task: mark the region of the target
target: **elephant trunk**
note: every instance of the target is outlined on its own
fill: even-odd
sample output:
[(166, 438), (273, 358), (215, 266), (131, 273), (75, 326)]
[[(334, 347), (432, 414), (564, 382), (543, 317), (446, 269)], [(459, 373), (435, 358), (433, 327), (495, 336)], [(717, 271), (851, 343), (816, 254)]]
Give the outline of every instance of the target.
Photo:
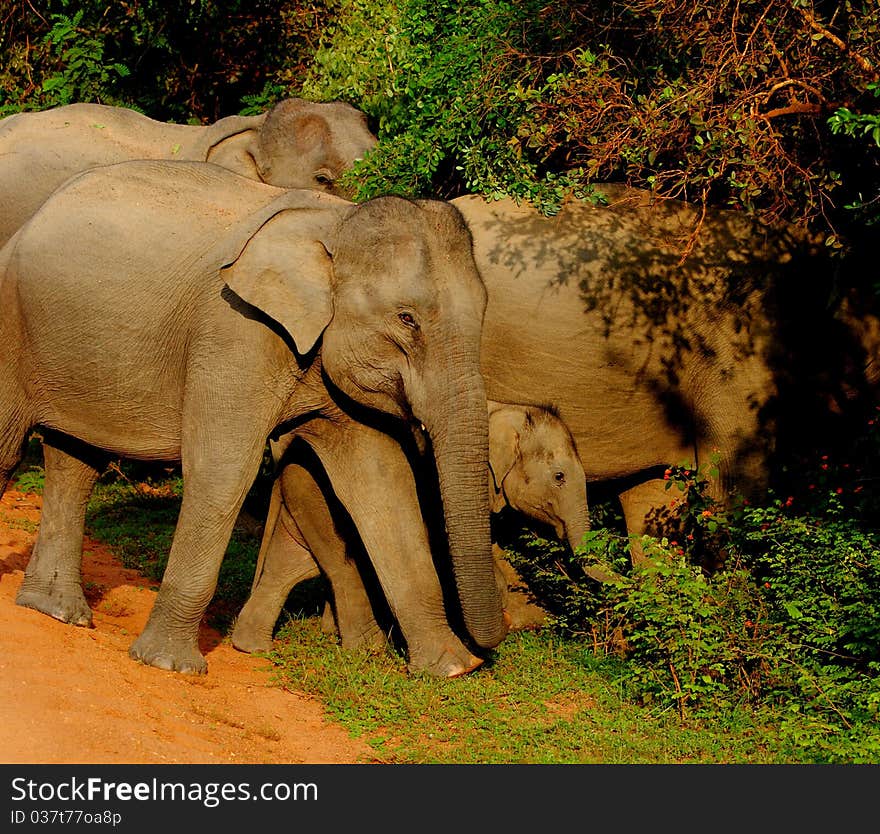
[(478, 372), (448, 386), (453, 395), (433, 399), (445, 404), (444, 409), (434, 411), (430, 421), (423, 421), (432, 443), (444, 512), (451, 562), (465, 625), (476, 644), (484, 648), (496, 647), (508, 633), (496, 580), (491, 549), (487, 484), (488, 471), (488, 423), (484, 384)]
[(583, 538), (590, 528), (590, 523), (588, 507), (585, 501), (578, 508), (565, 519), (565, 531), (567, 540), (572, 550), (573, 551), (583, 543)]

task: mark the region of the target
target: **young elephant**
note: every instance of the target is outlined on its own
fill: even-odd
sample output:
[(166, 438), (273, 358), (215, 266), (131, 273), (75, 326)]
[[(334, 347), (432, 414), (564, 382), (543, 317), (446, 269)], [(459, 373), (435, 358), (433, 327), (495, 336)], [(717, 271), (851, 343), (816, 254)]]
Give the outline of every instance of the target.
[[(381, 198), (359, 205), (313, 191), (275, 189), (210, 165), (181, 162), (129, 162), (92, 170), (67, 181), (0, 252), (0, 494), (21, 458), (23, 440), (34, 426), (47, 437), (45, 505), (38, 542), (17, 601), (68, 622), (87, 623), (91, 616), (80, 585), (80, 555), (84, 507), (98, 470), (93, 465), (101, 453), (147, 460), (181, 460), (185, 492), (165, 575), (146, 628), (129, 650), (133, 657), (162, 668), (199, 673), (207, 668), (197, 644), (199, 623), (210, 600), (233, 524), (260, 464), (266, 439), (279, 425), (342, 421), (340, 401), (424, 423), (432, 443), (449, 530), (450, 550), (468, 632), (476, 646), (494, 647), (506, 632), (492, 565), (486, 486), (488, 444), (484, 386), (479, 371), (479, 347), (485, 292), (472, 258), (470, 237), (459, 213), (447, 203)], [(410, 662), (435, 674), (461, 674), (479, 663), (442, 619), (442, 595), (438, 580), (410, 606), (400, 606), (400, 616), (429, 624), (422, 651)], [(388, 597), (406, 596), (406, 577), (395, 564), (386, 574)], [(354, 450), (344, 460), (381, 482), (383, 472)], [(348, 470), (330, 473), (335, 481), (356, 480)]]
[[(381, 644), (385, 639), (374, 613), (376, 600), (372, 600), (361, 575), (364, 559), (357, 530), (351, 529), (330, 484), (308, 450), (294, 441), (297, 431), (272, 446), (278, 465), (251, 594), (237, 619), (232, 638), (233, 645), (243, 651), (265, 651), (271, 647), (273, 628), (293, 586), (324, 571), (332, 590), (332, 609), (324, 620), (332, 625), (333, 613), (343, 647)], [(552, 527), (560, 539), (576, 548), (589, 528), (585, 475), (569, 431), (551, 408), (488, 402), (489, 433), (490, 507), (493, 514), (509, 508)], [(410, 536), (394, 543), (394, 550), (403, 564), (413, 547), (428, 547), (428, 533), (421, 519), (410, 517), (410, 508), (417, 500), (412, 472), (403, 465), (394, 443), (388, 443), (379, 459), (383, 468), (394, 467), (395, 494), (370, 490), (371, 515), (382, 522), (388, 513), (407, 514)], [(529, 603), (525, 589), (500, 549), (496, 548), (496, 578), (512, 628), (522, 627), (542, 613)], [(364, 443), (381, 443), (380, 431), (358, 426), (359, 439), (346, 445), (346, 450)], [(415, 638), (402, 626), (403, 637), (409, 647)], [(310, 429), (309, 442), (314, 442), (314, 429)]]
[(131, 109), (86, 103), (73, 104), (38, 112), (23, 112), (0, 119), (0, 191), (4, 196), (0, 217), (0, 246), (5, 242), (69, 176), (97, 166), (138, 159), (209, 161), (254, 180), (282, 187), (308, 188), (340, 194), (336, 180), (354, 161), (364, 156), (376, 143), (363, 113), (343, 102), (316, 103), (296, 98), (281, 100), (268, 112), (255, 116), (229, 116), (205, 127), (158, 122)]

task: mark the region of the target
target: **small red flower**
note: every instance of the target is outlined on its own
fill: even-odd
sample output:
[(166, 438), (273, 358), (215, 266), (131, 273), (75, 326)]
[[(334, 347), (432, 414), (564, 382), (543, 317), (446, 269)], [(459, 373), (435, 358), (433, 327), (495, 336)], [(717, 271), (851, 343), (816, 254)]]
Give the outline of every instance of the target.
[(838, 487), (836, 490), (837, 495), (838, 494), (842, 494), (844, 491), (842, 487)]
[(771, 584), (769, 582), (765, 582), (764, 585), (765, 588), (769, 589), (771, 588)]

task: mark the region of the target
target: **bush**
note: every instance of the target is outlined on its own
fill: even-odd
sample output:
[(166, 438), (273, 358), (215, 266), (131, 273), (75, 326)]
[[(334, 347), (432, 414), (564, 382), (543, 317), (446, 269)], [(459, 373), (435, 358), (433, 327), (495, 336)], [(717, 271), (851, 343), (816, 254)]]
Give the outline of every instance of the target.
[(880, 215), (874, 195), (880, 191), (880, 153), (869, 129), (876, 125), (880, 19), (874, 4), (843, 3), (837, 11), (803, 0), (789, 4), (758, 3), (683, 4), (674, 0), (620, 0), (608, 3), (484, 0), (464, 5), (446, 0), (337, 0), (335, 23), (327, 28), (303, 89), (309, 96), (342, 98), (358, 103), (379, 122), (381, 149), (360, 170), (363, 197), (386, 191), (414, 195), (455, 196), (463, 190), (532, 199), (551, 214), (565, 194), (588, 194), (591, 182), (619, 181), (697, 203), (743, 209), (765, 221), (793, 223), (818, 233), (831, 248), (858, 239), (860, 230)]
[(558, 170), (541, 141), (532, 115), (537, 104), (554, 94), (554, 62), (537, 56), (556, 53), (574, 32), (565, 15), (552, 14), (540, 0), (486, 0), (466, 5), (450, 0), (399, 0), (388, 2), (341, 0), (336, 23), (329, 27), (303, 88), (304, 95), (320, 99), (337, 98), (354, 101), (377, 122), (381, 144), (350, 178), (359, 185), (361, 199), (382, 193), (450, 197), (468, 190), (492, 197), (507, 195), (530, 199), (548, 213), (557, 210), (565, 193), (588, 194), (580, 169)]
[(298, 0), (256, 0), (252, 2), (207, 0), (143, 0), (137, 3), (109, 3), (104, 0), (48, 0), (40, 4), (13, 0), (6, 13), (0, 12), (0, 60), (0, 116), (26, 109), (34, 110), (80, 101), (130, 106), (160, 120), (205, 122), (242, 111), (264, 110), (287, 93), (294, 81), (298, 80), (317, 45), (317, 33), (328, 16), (322, 1), (303, 3)]
[[(701, 497), (680, 503), (680, 528), (699, 530), (712, 521), (714, 543), (724, 542), (723, 567), (710, 572), (693, 562), (697, 551), (667, 538), (642, 540), (647, 559), (632, 569), (620, 558), (627, 540), (611, 531), (594, 530), (573, 557), (566, 557), (557, 545), (527, 536), (511, 557), (538, 600), (551, 612), (550, 625), (558, 632), (584, 640), (585, 650), (596, 657), (624, 656), (627, 662), (616, 669), (627, 692), (647, 705), (701, 718), (746, 706), (769, 714), (787, 740), (823, 762), (869, 762), (880, 756), (880, 531), (853, 518), (835, 489), (814, 497), (811, 509), (795, 511), (794, 499), (773, 499), (758, 507), (745, 504), (725, 514), (705, 497), (705, 481), (682, 469), (669, 479), (686, 493), (692, 490)], [(619, 582), (601, 585), (586, 578), (584, 568), (598, 561), (622, 574)]]

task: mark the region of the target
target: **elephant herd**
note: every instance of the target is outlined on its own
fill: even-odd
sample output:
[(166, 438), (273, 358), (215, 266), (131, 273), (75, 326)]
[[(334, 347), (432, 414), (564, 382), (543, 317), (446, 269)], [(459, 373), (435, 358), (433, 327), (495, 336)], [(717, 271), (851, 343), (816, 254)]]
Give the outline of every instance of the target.
[[(346, 647), (385, 641), (355, 548), (362, 550), (405, 640), (409, 669), (453, 677), (476, 669), (512, 626), (505, 609), (506, 584), (493, 553), (489, 515), (507, 506), (547, 525), (574, 548), (588, 529), (587, 485), (603, 481), (618, 494), (629, 534), (645, 533), (671, 499), (661, 473), (670, 465), (720, 463), (711, 484), (716, 497), (766, 490), (774, 455), (845, 398), (877, 396), (878, 318), (827, 298), (811, 278), (818, 260), (794, 234), (766, 229), (731, 211), (702, 215), (692, 206), (616, 185), (603, 186), (607, 206), (570, 201), (553, 218), (507, 199), (489, 202), (473, 194), (448, 201), (380, 197), (355, 205), (338, 187), (339, 176), (376, 144), (361, 113), (348, 105), (288, 99), (258, 117), (231, 117), (202, 128), (158, 123), (128, 109), (80, 104), (0, 119), (0, 494), (16, 468), (31, 430), (43, 435), (45, 483), (40, 531), (16, 601), (74, 625), (92, 623), (79, 572), (86, 502), (109, 457), (180, 462), (184, 496), (165, 574), (147, 625), (129, 649), (133, 659), (186, 674), (207, 671), (196, 641), (233, 528), (269, 441), (277, 469), (252, 592), (235, 624), (232, 643), (244, 652), (268, 649), (279, 611), (294, 584), (323, 572), (333, 588), (327, 616)], [(430, 516), (440, 516), (444, 558), (438, 561)], [(453, 613), (441, 573), (447, 568), (456, 592)], [(427, 470), (437, 487), (428, 497), (420, 487)]]

